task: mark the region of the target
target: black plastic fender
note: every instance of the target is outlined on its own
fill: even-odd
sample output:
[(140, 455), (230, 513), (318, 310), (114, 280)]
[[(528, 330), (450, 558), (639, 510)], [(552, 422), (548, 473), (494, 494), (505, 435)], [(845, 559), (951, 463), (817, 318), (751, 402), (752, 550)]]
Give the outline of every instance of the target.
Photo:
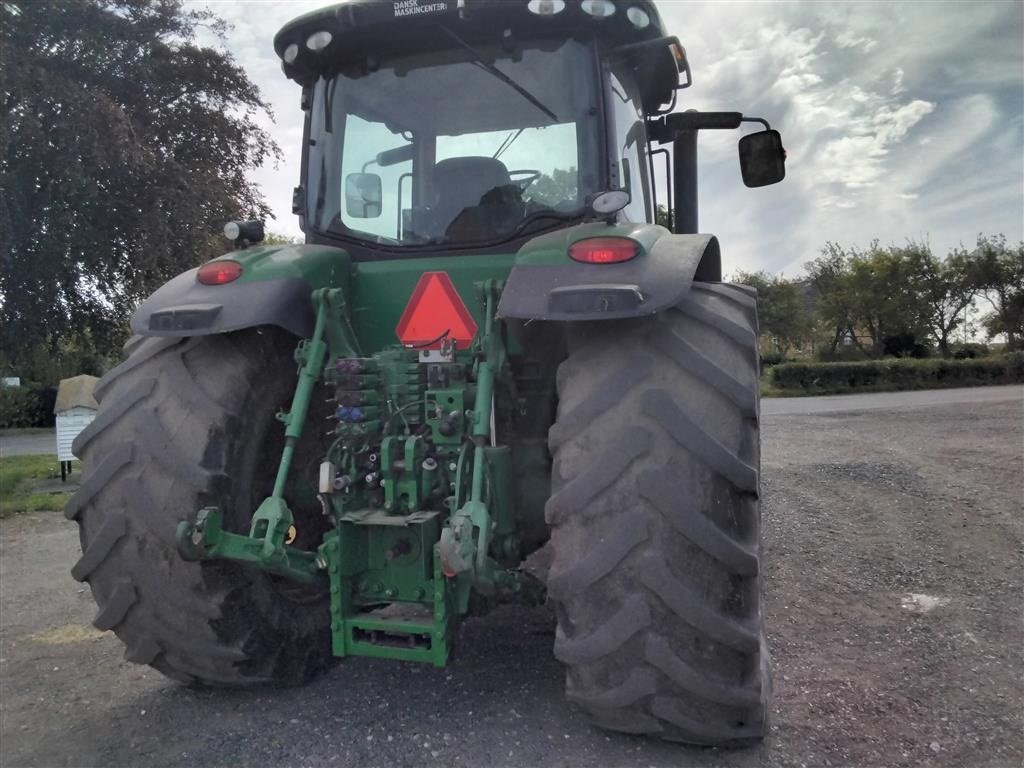
[(191, 269), (168, 281), (143, 302), (130, 321), (132, 333), (144, 336), (199, 336), (225, 332), (263, 325), (277, 325), (303, 339), (312, 336), (315, 321), (311, 300), (312, 286), (304, 279), (297, 277), (283, 277), (213, 286), (198, 283), (195, 276), (198, 269)]
[(349, 284), (351, 261), (347, 252), (337, 248), (312, 245), (289, 244), (285, 245), (261, 245), (236, 250), (212, 261), (227, 260), (242, 266), (240, 279), (219, 285), (208, 285), (197, 282), (197, 267), (173, 278), (159, 288), (138, 307), (130, 322), (133, 333), (144, 336), (169, 336), (174, 337), (208, 335), (264, 325), (278, 326), (301, 338), (309, 338), (313, 333), (315, 320), (311, 297), (313, 289), (328, 287), (346, 288)]
[[(651, 238), (652, 225), (638, 225), (631, 231), (621, 231), (621, 226), (606, 234), (631, 236), (642, 244), (651, 243), (640, 255), (630, 261), (608, 264), (587, 264), (571, 261), (566, 254), (562, 263), (516, 263), (505, 284), (497, 310), (498, 318), (561, 321), (581, 321), (628, 318), (651, 315), (677, 304), (687, 293), (693, 280), (712, 282), (721, 280), (721, 256), (717, 237), (705, 234), (662, 235)], [(564, 255), (575, 238), (572, 229), (564, 231)], [(548, 235), (545, 249), (550, 249), (554, 244)]]

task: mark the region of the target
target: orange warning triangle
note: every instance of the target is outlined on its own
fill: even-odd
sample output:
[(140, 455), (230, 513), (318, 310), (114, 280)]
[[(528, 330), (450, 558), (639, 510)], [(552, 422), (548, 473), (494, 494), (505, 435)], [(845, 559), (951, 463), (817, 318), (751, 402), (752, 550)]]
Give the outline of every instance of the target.
[(427, 349), (438, 349), (445, 338), (455, 341), (458, 349), (466, 349), (477, 333), (478, 327), (447, 273), (443, 272), (425, 272), (421, 276), (396, 327), (396, 335), (403, 345)]

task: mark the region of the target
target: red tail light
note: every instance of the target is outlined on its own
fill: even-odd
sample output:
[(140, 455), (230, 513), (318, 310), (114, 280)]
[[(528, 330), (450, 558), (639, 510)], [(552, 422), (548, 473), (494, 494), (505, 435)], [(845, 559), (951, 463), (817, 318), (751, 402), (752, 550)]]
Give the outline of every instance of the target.
[(239, 262), (232, 260), (220, 260), (207, 263), (200, 267), (196, 276), (197, 282), (207, 285), (221, 285), (232, 282), (240, 277), (243, 271), (243, 267)]
[(638, 255), (639, 247), (637, 243), (631, 239), (619, 237), (598, 237), (579, 241), (569, 246), (569, 256), (574, 260), (579, 262), (595, 264), (617, 263), (627, 261)]

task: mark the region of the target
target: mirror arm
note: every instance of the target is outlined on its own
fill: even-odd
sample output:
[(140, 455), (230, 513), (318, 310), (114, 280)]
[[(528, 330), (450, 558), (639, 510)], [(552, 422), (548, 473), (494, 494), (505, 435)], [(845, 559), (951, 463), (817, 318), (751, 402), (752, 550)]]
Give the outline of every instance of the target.
[(757, 117), (747, 117), (738, 112), (702, 112), (692, 110), (684, 112), (672, 113), (656, 119), (648, 120), (648, 134), (651, 140), (663, 144), (673, 141), (680, 132), (687, 131), (737, 129), (744, 122), (761, 123), (767, 131), (771, 129), (767, 120)]
[(744, 118), (741, 112), (699, 112), (695, 110), (688, 111), (672, 113), (657, 119), (648, 121), (649, 137), (653, 140), (663, 144), (674, 140), (681, 132), (715, 129), (734, 129), (739, 127)]
[[(785, 177), (784, 165), (786, 154), (777, 132), (772, 131), (767, 120), (757, 117), (747, 117), (739, 112), (702, 112), (691, 110), (647, 119), (648, 141), (660, 144), (673, 143), (673, 161), (671, 190), (672, 198), (672, 230), (677, 234), (698, 232), (697, 153), (697, 138), (700, 130), (723, 130), (740, 128), (744, 122), (760, 123), (764, 127), (763, 131), (748, 134), (740, 138), (741, 168), (745, 185), (751, 187), (777, 183)], [(757, 136), (767, 135), (777, 142), (783, 165), (774, 176), (749, 176), (743, 160), (743, 145)]]

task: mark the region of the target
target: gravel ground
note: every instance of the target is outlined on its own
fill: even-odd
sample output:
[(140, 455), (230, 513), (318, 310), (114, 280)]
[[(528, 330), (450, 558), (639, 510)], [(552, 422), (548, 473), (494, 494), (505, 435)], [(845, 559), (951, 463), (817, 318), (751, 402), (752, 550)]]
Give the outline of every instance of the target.
[(882, 409), (765, 415), (763, 465), (767, 620), (775, 670), (774, 723), (765, 744), (743, 751), (692, 749), (592, 730), (561, 695), (562, 672), (551, 654), (552, 618), (545, 609), (505, 608), (464, 625), (455, 663), (446, 670), (361, 659), (342, 664), (307, 688), (237, 692), (191, 690), (122, 660), (119, 641), (88, 626), (94, 612), (91, 596), (67, 574), (78, 553), (74, 526), (55, 513), (27, 515), (0, 522), (0, 766), (380, 765), (396, 766), (824, 766), (1019, 766), (1024, 760), (1024, 567), (1022, 526), (1024, 415), (1019, 392), (1008, 398)]

